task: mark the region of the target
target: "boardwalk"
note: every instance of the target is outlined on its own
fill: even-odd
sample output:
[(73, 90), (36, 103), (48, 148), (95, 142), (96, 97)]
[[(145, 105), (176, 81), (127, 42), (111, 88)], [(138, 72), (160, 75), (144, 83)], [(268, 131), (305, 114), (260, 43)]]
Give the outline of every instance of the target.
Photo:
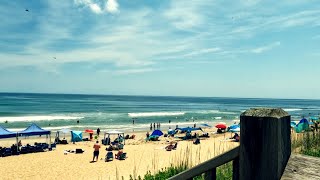
[(320, 180), (320, 158), (313, 157), (309, 156), (295, 154), (291, 154), (291, 156), (281, 179), (282, 180), (293, 180), (291, 179), (298, 180)]

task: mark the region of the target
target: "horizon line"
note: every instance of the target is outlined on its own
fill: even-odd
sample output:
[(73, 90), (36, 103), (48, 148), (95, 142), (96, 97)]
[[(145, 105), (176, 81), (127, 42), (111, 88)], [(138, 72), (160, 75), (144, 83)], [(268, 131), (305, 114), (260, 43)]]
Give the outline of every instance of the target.
[(316, 100), (314, 101), (320, 100), (320, 99), (302, 98), (270, 98), (252, 97), (236, 97), (214, 96), (191, 96), (165, 95), (138, 95), (120, 94), (108, 94), (98, 93), (94, 94), (90, 93), (61, 93), (43, 92), (0, 92), (0, 94), (38, 94), (57, 95), (74, 95), (93, 96), (132, 96), (151, 97), (171, 97), (190, 98), (217, 98), (236, 99), (264, 99), (287, 100)]

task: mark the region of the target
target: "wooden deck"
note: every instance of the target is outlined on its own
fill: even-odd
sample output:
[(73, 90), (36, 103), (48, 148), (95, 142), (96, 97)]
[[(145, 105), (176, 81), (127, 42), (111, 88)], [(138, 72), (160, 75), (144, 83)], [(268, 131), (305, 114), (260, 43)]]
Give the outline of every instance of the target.
[(286, 167), (282, 177), (281, 180), (293, 180), (291, 179), (298, 180), (320, 180), (320, 158), (296, 154), (291, 154), (291, 156)]

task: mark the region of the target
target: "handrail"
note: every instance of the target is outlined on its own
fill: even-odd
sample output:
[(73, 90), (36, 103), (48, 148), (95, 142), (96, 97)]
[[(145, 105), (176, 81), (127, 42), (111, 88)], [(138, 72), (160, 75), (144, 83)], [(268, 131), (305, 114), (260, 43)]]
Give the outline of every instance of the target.
[(198, 165), (184, 171), (168, 179), (171, 180), (191, 179), (193, 179), (192, 178), (201, 174), (207, 172), (233, 160), (239, 157), (240, 147), (236, 147), (218, 156), (204, 162)]

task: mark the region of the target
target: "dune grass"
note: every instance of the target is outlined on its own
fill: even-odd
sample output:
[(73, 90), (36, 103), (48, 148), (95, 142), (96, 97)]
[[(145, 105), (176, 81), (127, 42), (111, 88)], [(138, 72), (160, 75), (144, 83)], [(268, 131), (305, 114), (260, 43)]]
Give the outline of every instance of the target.
[(314, 132), (308, 131), (310, 132), (306, 132), (298, 134), (293, 134), (292, 144), (292, 148), (293, 152), (300, 153), (306, 155), (317, 157), (320, 157), (320, 132)]

